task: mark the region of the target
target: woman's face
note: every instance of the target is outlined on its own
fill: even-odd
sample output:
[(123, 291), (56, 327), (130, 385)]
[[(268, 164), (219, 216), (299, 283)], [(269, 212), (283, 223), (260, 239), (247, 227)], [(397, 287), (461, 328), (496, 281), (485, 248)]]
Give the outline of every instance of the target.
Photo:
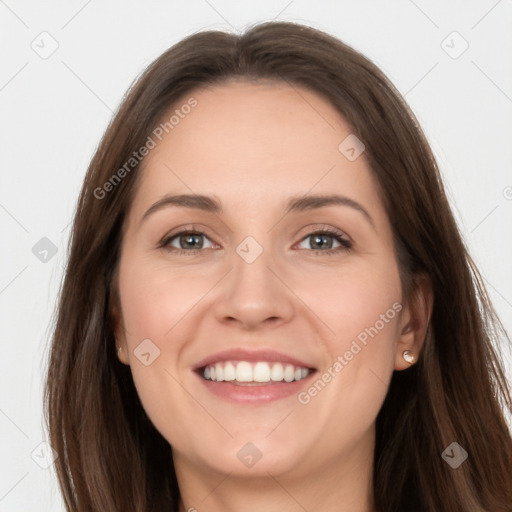
[[(232, 82), (192, 93), (198, 104), (179, 120), (146, 156), (140, 182), (126, 222), (119, 269), (120, 323), (116, 333), (124, 362), (130, 365), (137, 391), (150, 420), (172, 446), (175, 464), (241, 475), (303, 475), (326, 465), (356, 467), (361, 456), (370, 457), (373, 452), (374, 422), (384, 400), (393, 370), (406, 367), (399, 341), (407, 317), (392, 240), (392, 230), (363, 152), (345, 121), (327, 101), (307, 90), (285, 84)], [(215, 381), (211, 377), (232, 379)]]

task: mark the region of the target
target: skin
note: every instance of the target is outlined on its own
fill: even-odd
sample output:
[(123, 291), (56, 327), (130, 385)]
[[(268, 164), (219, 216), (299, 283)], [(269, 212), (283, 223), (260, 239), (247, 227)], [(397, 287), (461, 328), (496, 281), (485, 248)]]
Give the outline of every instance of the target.
[[(307, 90), (275, 82), (230, 82), (192, 92), (199, 104), (146, 156), (140, 182), (125, 224), (118, 279), (121, 308), (114, 312), (117, 319), (116, 337), (121, 361), (130, 366), (140, 399), (153, 424), (171, 445), (182, 498), (179, 511), (333, 511), (372, 512), (372, 473), (376, 417), (384, 400), (393, 371), (410, 367), (401, 354), (407, 349), (418, 355), (433, 304), (429, 285), (421, 281), (412, 297), (403, 297), (392, 237), (392, 230), (364, 153), (352, 163), (337, 148), (352, 130), (328, 101)], [(205, 356), (233, 347), (272, 348), (311, 363), (322, 375), (366, 328), (374, 325), (396, 302), (403, 307), (307, 405), (299, 402), (296, 395), (264, 404), (235, 404), (211, 394), (191, 370)], [(335, 205), (283, 215), (289, 197), (336, 192), (360, 203), (372, 218), (373, 226), (358, 209)], [(218, 198), (224, 211), (216, 214), (177, 206), (162, 208), (141, 221), (145, 212), (166, 194), (202, 194)], [(192, 228), (206, 235), (191, 245), (177, 237), (168, 245), (190, 251), (182, 254), (158, 246), (164, 236)], [(348, 251), (329, 235), (317, 252), (312, 235), (327, 227), (338, 230), (354, 244)], [(249, 265), (235, 249), (249, 235), (264, 249), (257, 259)], [(133, 353), (143, 339), (150, 339), (161, 354), (147, 367)], [(249, 469), (236, 456), (247, 442), (254, 443), (263, 457)], [(340, 249), (332, 255), (324, 254), (329, 248)]]

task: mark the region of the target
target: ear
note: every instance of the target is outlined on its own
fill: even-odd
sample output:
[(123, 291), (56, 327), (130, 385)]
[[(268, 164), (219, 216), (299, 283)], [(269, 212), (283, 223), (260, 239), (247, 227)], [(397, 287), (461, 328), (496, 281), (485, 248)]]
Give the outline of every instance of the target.
[[(395, 363), (394, 370), (405, 370), (417, 361), (419, 355), (422, 349), (424, 343), (432, 312), (434, 296), (433, 295), (431, 282), (428, 276), (422, 274), (415, 276), (414, 280), (413, 289), (409, 295), (402, 311), (399, 330), (400, 330), (398, 341), (396, 346)], [(404, 359), (404, 351), (409, 351), (409, 355), (413, 358), (409, 362)]]
[(110, 315), (111, 326), (115, 337), (115, 350), (118, 358), (124, 365), (129, 365), (129, 354), (126, 336), (126, 331), (120, 306), (118, 300), (114, 299), (113, 304), (111, 308)]

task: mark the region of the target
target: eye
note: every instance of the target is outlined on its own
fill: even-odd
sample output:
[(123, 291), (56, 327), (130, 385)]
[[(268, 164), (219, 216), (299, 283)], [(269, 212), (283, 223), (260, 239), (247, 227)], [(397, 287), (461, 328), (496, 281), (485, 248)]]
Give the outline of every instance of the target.
[[(351, 249), (353, 244), (342, 232), (329, 228), (325, 228), (320, 231), (313, 232), (303, 238), (299, 244), (299, 249), (307, 249), (316, 253), (326, 255), (334, 254)], [(210, 249), (216, 246), (202, 231), (192, 228), (191, 229), (168, 235), (159, 243), (159, 247), (174, 252), (182, 254), (192, 254), (199, 252), (203, 249)], [(303, 247), (304, 243), (310, 247)]]
[[(201, 249), (213, 247), (213, 243), (210, 241), (205, 234), (199, 231), (193, 231), (184, 231), (165, 237), (160, 244), (160, 247), (183, 253), (187, 252), (188, 253), (194, 252)], [(205, 246), (205, 240), (209, 241), (210, 246)]]
[(298, 247), (301, 248), (309, 249), (318, 253), (330, 254), (348, 250), (353, 247), (351, 241), (346, 238), (344, 234), (336, 230), (328, 229), (324, 229), (324, 230), (311, 233), (302, 239), (301, 244), (305, 243), (310, 247)]

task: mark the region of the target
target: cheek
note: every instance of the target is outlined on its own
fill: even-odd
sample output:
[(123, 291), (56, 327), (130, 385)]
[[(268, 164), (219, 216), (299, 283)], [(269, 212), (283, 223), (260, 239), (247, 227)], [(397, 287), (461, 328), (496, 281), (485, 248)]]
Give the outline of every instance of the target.
[(331, 332), (323, 338), (329, 353), (329, 360), (315, 382), (299, 398), (299, 402), (309, 407), (319, 424), (329, 425), (348, 441), (366, 428), (370, 428), (376, 417), (386, 395), (394, 367), (395, 349), (398, 337), (400, 312), (402, 308), (400, 279), (396, 262), (383, 260), (382, 264), (354, 266), (344, 272), (332, 273), (324, 280), (316, 280), (318, 287), (307, 286), (310, 291), (307, 299), (313, 304), (312, 308), (329, 328)]
[[(171, 338), (176, 339), (173, 332), (180, 323), (206, 293), (211, 286), (209, 280), (197, 275), (193, 276), (188, 272), (182, 272), (157, 264), (141, 262), (134, 264), (127, 261), (125, 266), (120, 269), (120, 289), (123, 317), (126, 329), (129, 335), (129, 343), (135, 344), (145, 338), (153, 339), (158, 345), (164, 345), (164, 340)], [(174, 340), (172, 347), (176, 348)]]
[[(395, 260), (390, 257), (383, 257), (369, 262), (362, 259), (358, 261), (354, 260), (345, 266), (341, 265), (337, 269), (329, 268), (314, 272), (305, 272), (304, 277), (295, 281), (293, 287), (306, 305), (317, 317), (327, 329), (322, 329), (323, 339), (333, 356), (349, 349), (352, 341), (357, 339), (362, 345), (373, 350), (383, 349), (384, 340), (396, 341), (398, 312), (401, 308), (402, 293), (399, 273)], [(378, 338), (382, 341), (370, 348), (370, 340)], [(386, 343), (392, 347), (394, 343)]]
[(176, 273), (165, 271), (158, 265), (131, 262), (127, 259), (121, 262), (119, 281), (122, 310), (130, 361), (130, 367), (135, 387), (144, 409), (151, 421), (160, 432), (166, 432), (168, 440), (172, 440), (174, 418), (170, 411), (180, 409), (187, 401), (187, 397), (178, 383), (178, 363), (181, 351), (182, 340), (187, 339), (180, 330), (185, 323), (187, 313), (198, 299), (200, 286), (184, 286), (183, 279)]
[[(178, 409), (196, 410), (197, 406), (179, 383), (182, 377), (180, 363), (183, 349), (189, 341), (195, 339), (195, 330), (198, 324), (194, 316), (198, 304), (216, 282), (217, 276), (204, 276), (200, 272), (183, 269), (170, 268), (168, 264), (148, 261), (139, 255), (139, 259), (127, 257), (121, 261), (119, 279), (120, 295), (127, 342), (130, 355), (130, 366), (135, 386), (146, 413), (157, 428), (162, 432), (166, 432), (168, 439), (174, 439), (176, 429), (169, 426), (177, 423), (170, 411)], [(186, 425), (186, 415), (178, 421)]]

